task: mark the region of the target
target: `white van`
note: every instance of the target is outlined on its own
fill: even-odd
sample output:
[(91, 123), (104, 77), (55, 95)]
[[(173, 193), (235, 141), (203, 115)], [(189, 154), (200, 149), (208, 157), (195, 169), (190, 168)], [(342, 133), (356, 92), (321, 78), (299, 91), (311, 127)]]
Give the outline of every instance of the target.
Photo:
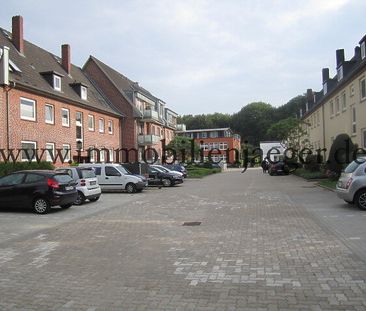
[(87, 163), (85, 164), (81, 164), (78, 166), (87, 167), (92, 167), (94, 170), (98, 180), (98, 182), (102, 190), (125, 190), (129, 193), (140, 192), (145, 188), (145, 182), (143, 182), (141, 178), (132, 175), (127, 172), (125, 168), (119, 164), (107, 163)]

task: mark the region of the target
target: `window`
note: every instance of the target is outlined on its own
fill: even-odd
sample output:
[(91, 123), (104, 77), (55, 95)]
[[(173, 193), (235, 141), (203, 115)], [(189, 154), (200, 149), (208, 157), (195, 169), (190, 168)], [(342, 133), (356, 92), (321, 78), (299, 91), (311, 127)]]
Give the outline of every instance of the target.
[(100, 133), (104, 133), (104, 119), (102, 118), (100, 119), (99, 120), (99, 131)]
[(332, 100), (330, 103), (330, 113), (331, 117), (334, 116), (334, 104)]
[(44, 181), (45, 177), (41, 175), (29, 173), (30, 174), (27, 174), (25, 179), (24, 182), (25, 183), (30, 184), (34, 183), (38, 183)]
[(24, 98), (20, 98), (20, 115), (21, 119), (33, 121), (37, 120), (36, 119), (36, 108), (35, 101), (33, 100), (28, 99)]
[(76, 119), (75, 117), (76, 123), (75, 121), (76, 129), (76, 141), (78, 151), (83, 149), (83, 116), (82, 112), (76, 112)]
[(100, 176), (101, 174), (101, 167), (96, 167), (94, 168), (95, 174), (95, 175)]
[(45, 147), (46, 151), (45, 150), (46, 156), (46, 161), (51, 162), (53, 162), (53, 160), (55, 153), (55, 144), (53, 143), (46, 143)]
[(22, 141), (21, 143), (21, 147), (22, 151), (21, 158), (22, 161), (34, 161), (36, 160), (35, 156), (36, 148), (36, 142), (30, 141)]
[(354, 86), (353, 82), (350, 86), (350, 96), (352, 97), (354, 94)]
[(71, 149), (70, 144), (63, 144), (62, 147), (62, 156), (65, 162), (66, 162), (70, 161), (71, 157)]
[(56, 75), (53, 75), (53, 86), (55, 90), (60, 91), (61, 91), (61, 77)]
[(108, 132), (109, 134), (113, 134), (113, 122), (114, 121), (110, 120), (108, 122)]
[(323, 88), (323, 94), (326, 95), (327, 93), (327, 83), (324, 83)]
[(317, 115), (317, 125), (320, 126), (320, 113), (318, 110)]
[(100, 162), (105, 162), (105, 151), (103, 146), (100, 150)]
[(121, 173), (116, 169), (115, 168), (110, 166), (106, 166), (105, 168), (105, 172), (106, 176), (121, 176)]
[(363, 148), (366, 149), (366, 129), (364, 130), (363, 131)]
[(2, 178), (1, 177), (0, 184), (2, 186), (10, 186), (14, 185), (21, 184), (24, 178), (25, 174), (23, 173), (16, 173), (9, 175)]
[(70, 122), (69, 109), (62, 108), (61, 115), (62, 113), (62, 126), (70, 127), (68, 126), (70, 126)]
[(81, 99), (86, 100), (87, 100), (87, 88), (85, 86), (81, 86), (80, 91)]
[(109, 149), (109, 161), (112, 162), (114, 161), (114, 156), (113, 149)]
[(49, 104), (46, 104), (45, 107), (45, 123), (52, 124), (54, 124), (54, 106)]
[(338, 81), (342, 80), (343, 78), (343, 66), (340, 66), (337, 70), (337, 77)]
[(366, 56), (366, 46), (365, 41), (361, 43), (361, 59), (364, 59)]
[(341, 96), (341, 101), (342, 111), (346, 111), (346, 95), (344, 92)]
[(366, 79), (364, 78), (360, 80), (360, 99), (362, 100), (366, 98)]
[(221, 150), (225, 150), (229, 147), (227, 147), (227, 143), (221, 142), (219, 144), (219, 149)]
[(207, 132), (202, 132), (200, 136), (202, 138), (207, 138)]
[(352, 109), (352, 134), (356, 134), (357, 133), (356, 120), (356, 107), (353, 106)]
[(95, 162), (95, 155), (96, 151), (92, 150), (94, 149), (94, 146), (90, 146), (88, 151), (88, 155), (90, 158), (90, 162), (93, 163)]
[(95, 126), (94, 123), (94, 116), (92, 115), (88, 115), (88, 128), (90, 131), (94, 131)]
[(336, 97), (335, 102), (336, 114), (339, 114), (340, 110), (340, 106), (339, 97)]

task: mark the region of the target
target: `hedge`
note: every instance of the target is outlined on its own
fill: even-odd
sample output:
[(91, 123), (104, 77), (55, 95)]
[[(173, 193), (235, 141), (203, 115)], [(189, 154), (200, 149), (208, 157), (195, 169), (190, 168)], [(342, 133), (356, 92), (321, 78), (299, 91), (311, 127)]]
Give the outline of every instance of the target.
[(10, 163), (0, 162), (0, 176), (3, 176), (19, 170), (31, 170), (42, 169), (53, 170), (54, 168), (53, 164), (49, 162), (43, 161), (41, 162), (20, 162)]

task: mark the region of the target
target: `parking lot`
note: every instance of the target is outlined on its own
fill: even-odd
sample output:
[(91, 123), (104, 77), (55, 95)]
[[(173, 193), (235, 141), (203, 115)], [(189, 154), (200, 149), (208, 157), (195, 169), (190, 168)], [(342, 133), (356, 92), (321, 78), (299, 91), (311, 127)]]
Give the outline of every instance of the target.
[(186, 180), (183, 185), (160, 189), (156, 187), (136, 194), (118, 193), (104, 193), (99, 201), (63, 210), (55, 210), (46, 215), (37, 215), (22, 211), (0, 210), (0, 310), (246, 310), (366, 310), (366, 228), (366, 213), (344, 203), (331, 192), (294, 176), (269, 176), (256, 169), (250, 169), (244, 174), (236, 170), (210, 176), (200, 180)]

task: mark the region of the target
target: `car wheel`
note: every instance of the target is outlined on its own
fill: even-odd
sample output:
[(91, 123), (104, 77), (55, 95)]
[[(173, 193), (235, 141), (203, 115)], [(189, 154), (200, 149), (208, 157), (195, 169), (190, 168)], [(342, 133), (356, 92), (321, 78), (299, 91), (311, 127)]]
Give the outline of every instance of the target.
[(46, 214), (50, 209), (50, 205), (48, 201), (46, 199), (39, 197), (40, 198), (36, 198), (33, 202), (33, 210), (38, 214)]
[(135, 184), (131, 183), (128, 183), (126, 186), (126, 190), (128, 193), (132, 193), (136, 192), (136, 188)]
[(365, 189), (358, 191), (355, 198), (355, 202), (359, 209), (360, 208), (362, 210), (366, 210), (366, 189)]
[(69, 208), (74, 204), (70, 203), (68, 204), (61, 205), (62, 210), (63, 209), (68, 209)]
[(100, 196), (96, 196), (98, 197), (90, 198), (89, 201), (94, 202), (98, 200), (99, 200)]
[(166, 178), (165, 178), (161, 180), (163, 181), (162, 182), (164, 187), (168, 187), (172, 186), (172, 181), (170, 179)]
[(78, 191), (77, 199), (75, 200), (74, 204), (77, 205), (82, 205), (85, 201), (85, 197), (82, 192)]

